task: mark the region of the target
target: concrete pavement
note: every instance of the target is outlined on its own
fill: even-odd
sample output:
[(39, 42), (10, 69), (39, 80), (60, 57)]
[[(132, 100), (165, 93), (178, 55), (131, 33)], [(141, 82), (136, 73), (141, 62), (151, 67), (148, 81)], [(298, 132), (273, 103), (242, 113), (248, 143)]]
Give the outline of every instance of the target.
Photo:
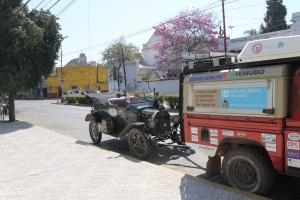
[(243, 192), (198, 178), (192, 177), (183, 173), (162, 167), (126, 156), (102, 149), (89, 143), (85, 143), (41, 127), (35, 126), (26, 122), (19, 121), (14, 123), (0, 122), (0, 199), (119, 199), (156, 199), (170, 199), (174, 200), (179, 199), (195, 200), (202, 199), (265, 199), (261, 197), (253, 194)]

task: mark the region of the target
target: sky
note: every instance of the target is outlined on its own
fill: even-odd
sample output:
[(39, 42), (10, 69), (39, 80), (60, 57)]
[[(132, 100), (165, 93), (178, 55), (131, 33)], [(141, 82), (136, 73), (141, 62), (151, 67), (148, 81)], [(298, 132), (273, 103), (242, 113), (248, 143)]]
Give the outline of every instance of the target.
[[(114, 41), (124, 36), (127, 43), (131, 43), (137, 46), (141, 50), (143, 44), (147, 43), (154, 31), (152, 27), (175, 17), (181, 12), (186, 10), (201, 9), (211, 12), (215, 15), (216, 21), (222, 23), (222, 13), (221, 0), (32, 0), (27, 4), (30, 9), (48, 9), (59, 18), (58, 22), (62, 28), (60, 32), (65, 38), (62, 43), (62, 63), (65, 64), (74, 58), (78, 58), (80, 53), (85, 53), (88, 61), (102, 61), (102, 52)], [(265, 0), (225, 0), (225, 21), (227, 34), (232, 38), (242, 37), (244, 32), (252, 28), (259, 30), (260, 25), (266, 12), (266, 5)], [(300, 0), (282, 0), (287, 9), (286, 21), (289, 25), (292, 17), (292, 13), (300, 12)], [(61, 65), (61, 57), (56, 62), (58, 67)], [(24, 3), (28, 0), (23, 0)]]

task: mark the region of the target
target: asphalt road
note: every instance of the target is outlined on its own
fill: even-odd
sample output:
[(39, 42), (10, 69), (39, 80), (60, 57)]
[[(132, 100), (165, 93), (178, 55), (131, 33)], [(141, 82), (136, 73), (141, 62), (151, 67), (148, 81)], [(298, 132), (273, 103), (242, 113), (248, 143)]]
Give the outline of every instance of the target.
[[(85, 116), (91, 111), (90, 107), (70, 105), (56, 104), (56, 100), (18, 100), (16, 103), (16, 118), (19, 120), (26, 121), (32, 124), (40, 126), (44, 128), (52, 130), (62, 134), (77, 139), (76, 143), (84, 145), (88, 145), (92, 144), (88, 130), (88, 122), (85, 122)], [(150, 155), (147, 160), (148, 162), (183, 172), (192, 176), (203, 178), (205, 177), (205, 171), (207, 156), (198, 151), (198, 145), (188, 144), (191, 148), (191, 149), (186, 150), (175, 147), (165, 146), (167, 147), (153, 147)], [(299, 188), (300, 184), (300, 179), (284, 176), (286, 175), (277, 175), (277, 180), (273, 190), (266, 197), (273, 199), (300, 199), (300, 192)], [(107, 135), (103, 135), (99, 148), (103, 148), (108, 150), (127, 155), (130, 155), (130, 151), (128, 145), (126, 137), (120, 139)], [(225, 184), (221, 175), (210, 180), (218, 183)]]

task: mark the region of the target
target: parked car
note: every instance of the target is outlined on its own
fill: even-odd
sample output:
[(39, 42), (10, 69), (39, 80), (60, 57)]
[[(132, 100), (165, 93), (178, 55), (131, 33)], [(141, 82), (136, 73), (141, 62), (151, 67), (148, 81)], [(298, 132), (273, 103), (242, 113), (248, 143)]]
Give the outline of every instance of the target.
[(162, 146), (166, 145), (165, 141), (171, 139), (174, 146), (178, 146), (188, 148), (182, 140), (181, 142), (181, 137), (179, 129), (179, 116), (176, 114), (172, 116), (159, 103), (157, 98), (145, 99), (138, 97), (128, 97), (123, 95), (117, 94), (115, 98), (107, 98), (103, 95), (95, 96), (89, 94), (87, 96), (90, 100), (92, 107), (91, 113), (86, 115), (85, 121), (89, 121), (89, 132), (93, 143), (98, 144), (101, 142), (102, 134), (108, 134), (117, 137), (123, 137), (128, 135), (128, 139), (129, 147), (134, 157), (144, 160), (147, 158), (150, 152), (150, 146)]

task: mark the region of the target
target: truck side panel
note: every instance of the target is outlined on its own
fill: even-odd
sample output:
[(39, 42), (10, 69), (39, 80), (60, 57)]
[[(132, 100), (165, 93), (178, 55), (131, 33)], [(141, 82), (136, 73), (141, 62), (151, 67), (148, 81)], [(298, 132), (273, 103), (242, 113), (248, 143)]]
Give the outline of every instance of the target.
[[(240, 118), (238, 122), (223, 116), (216, 116), (212, 119), (207, 118), (205, 115), (186, 115), (184, 116), (185, 130), (185, 138), (186, 142), (198, 144), (201, 151), (212, 157), (216, 155), (216, 153), (222, 153), (220, 147), (225, 144), (241, 144), (258, 146), (263, 147), (266, 149), (273, 163), (274, 167), (277, 171), (284, 171), (284, 153), (285, 153), (283, 144), (284, 138), (282, 133), (283, 119), (273, 119), (273, 120), (261, 118), (259, 123), (259, 119)], [(218, 117), (218, 120), (215, 119)]]

